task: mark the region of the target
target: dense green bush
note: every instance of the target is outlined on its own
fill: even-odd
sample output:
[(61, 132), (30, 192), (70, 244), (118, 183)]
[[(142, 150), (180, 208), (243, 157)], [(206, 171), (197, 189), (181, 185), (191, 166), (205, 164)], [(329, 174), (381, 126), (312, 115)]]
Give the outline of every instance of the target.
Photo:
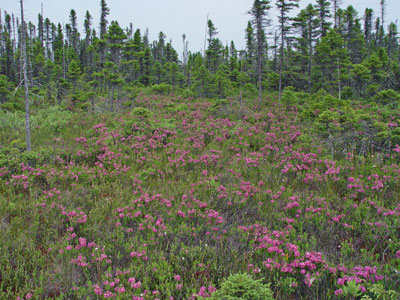
[(270, 285), (263, 284), (261, 279), (256, 280), (246, 273), (240, 273), (238, 274), (230, 275), (228, 278), (224, 279), (219, 290), (218, 290), (212, 295), (211, 299), (216, 300), (273, 300), (273, 294), (269, 286)]

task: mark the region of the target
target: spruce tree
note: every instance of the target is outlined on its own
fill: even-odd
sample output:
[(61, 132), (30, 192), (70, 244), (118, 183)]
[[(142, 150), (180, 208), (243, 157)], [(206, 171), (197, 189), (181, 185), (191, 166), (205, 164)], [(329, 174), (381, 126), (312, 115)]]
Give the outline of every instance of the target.
[(308, 91), (312, 90), (311, 89), (311, 73), (313, 65), (314, 51), (314, 45), (318, 35), (317, 29), (318, 27), (318, 12), (312, 4), (309, 4), (306, 8), (301, 10), (299, 14), (294, 19), (293, 26), (299, 31), (300, 35), (297, 39), (296, 47), (298, 50), (298, 54), (299, 60), (295, 62), (302, 67), (300, 68), (306, 75)]
[(100, 62), (100, 66), (104, 66), (103, 65), (105, 61), (106, 51), (105, 39), (105, 36), (107, 32), (107, 23), (108, 25), (107, 16), (108, 16), (110, 11), (105, 1), (106, 0), (101, 0), (100, 7), (101, 5), (100, 16), (100, 38), (99, 42)]
[(278, 8), (279, 14), (278, 18), (280, 35), (281, 40), (280, 43), (280, 51), (279, 84), (279, 100), (281, 99), (282, 89), (283, 72), (284, 68), (284, 64), (285, 42), (287, 45), (287, 36), (292, 29), (291, 23), (292, 19), (289, 15), (290, 11), (294, 8), (299, 6), (298, 4), (299, 0), (277, 0), (276, 7)]
[(261, 109), (262, 93), (262, 73), (264, 57), (264, 43), (265, 39), (263, 37), (264, 28), (271, 22), (267, 17), (268, 12), (271, 8), (270, 4), (270, 0), (254, 0), (253, 7), (249, 12), (253, 19), (253, 23), (256, 29), (257, 53), (257, 69), (256, 74), (257, 72), (258, 96), (258, 108)]
[(319, 28), (320, 37), (324, 37), (329, 29), (331, 24), (328, 20), (331, 16), (329, 6), (330, 8), (330, 2), (327, 0), (316, 0), (316, 4), (315, 6), (319, 13)]

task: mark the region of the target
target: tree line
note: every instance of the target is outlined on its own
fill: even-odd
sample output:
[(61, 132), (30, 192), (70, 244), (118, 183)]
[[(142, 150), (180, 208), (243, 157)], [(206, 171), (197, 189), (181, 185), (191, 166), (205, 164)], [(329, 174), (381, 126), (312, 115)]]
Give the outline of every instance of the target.
[[(245, 49), (237, 49), (234, 42), (225, 45), (218, 37), (218, 28), (211, 19), (207, 21), (206, 51), (190, 51), (186, 35), (182, 34), (183, 53), (178, 53), (162, 31), (156, 40), (150, 42), (147, 30), (134, 29), (132, 24), (123, 29), (116, 19), (109, 23), (108, 16), (110, 11), (105, 0), (100, 0), (100, 27), (94, 26), (90, 12), (86, 12), (83, 22), (83, 32), (78, 29), (79, 22), (75, 9), (70, 10), (68, 24), (55, 23), (39, 13), (36, 24), (29, 22), (23, 27), (19, 17), (4, 11), (0, 13), (0, 103), (4, 109), (18, 109), (18, 101), (12, 101), (15, 90), (23, 80), (22, 36), (26, 36), (26, 51), (30, 92), (35, 97), (60, 103), (67, 97), (75, 105), (90, 106), (97, 94), (106, 97), (109, 110), (114, 110), (114, 99), (120, 99), (136, 88), (151, 87), (156, 92), (176, 92), (186, 96), (223, 98), (240, 92), (259, 94), (259, 106), (261, 102), (262, 90), (276, 91), (280, 97), (285, 88), (292, 87), (299, 91), (314, 92), (323, 89), (340, 98), (368, 98), (385, 89), (399, 90), (400, 80), (400, 57), (397, 24), (385, 20), (386, 0), (380, 0), (380, 12), (375, 12), (368, 7), (361, 16), (351, 5), (342, 9), (340, 0), (316, 0), (303, 9), (299, 10), (299, 0), (255, 0), (249, 11), (249, 21), (244, 31)], [(271, 21), (272, 8), (278, 11), (277, 24)]]

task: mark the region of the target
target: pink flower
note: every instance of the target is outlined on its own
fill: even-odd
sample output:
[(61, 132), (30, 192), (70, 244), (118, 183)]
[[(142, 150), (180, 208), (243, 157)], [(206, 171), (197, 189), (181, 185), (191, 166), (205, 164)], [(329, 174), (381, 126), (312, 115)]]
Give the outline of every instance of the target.
[(174, 275), (174, 279), (177, 281), (180, 281), (181, 280), (181, 276), (179, 275)]
[(86, 246), (86, 239), (84, 238), (79, 238), (79, 242), (82, 247)]
[(341, 289), (339, 289), (335, 291), (335, 295), (338, 295), (336, 296), (341, 295), (343, 294), (343, 290)]
[(32, 298), (32, 294), (31, 293), (27, 293), (29, 294), (26, 294), (25, 299), (29, 299)]

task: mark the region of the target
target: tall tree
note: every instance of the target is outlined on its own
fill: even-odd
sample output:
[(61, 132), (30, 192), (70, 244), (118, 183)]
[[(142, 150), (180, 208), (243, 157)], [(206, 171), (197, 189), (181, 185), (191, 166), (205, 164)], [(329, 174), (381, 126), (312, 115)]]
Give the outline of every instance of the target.
[(328, 20), (331, 16), (329, 6), (330, 8), (330, 2), (327, 0), (316, 0), (316, 4), (315, 6), (319, 13), (319, 27), (320, 37), (324, 37), (329, 29), (331, 24)]
[(280, 57), (279, 80), (279, 100), (281, 99), (282, 87), (282, 79), (284, 67), (284, 63), (285, 43), (287, 43), (287, 36), (292, 29), (291, 22), (292, 18), (289, 15), (290, 11), (294, 8), (299, 6), (299, 0), (277, 0), (276, 5), (278, 9), (279, 13), (278, 18), (280, 35), (281, 39), (280, 44)]
[(71, 36), (71, 45), (77, 56), (78, 54), (79, 56), (79, 47), (78, 49), (79, 43), (79, 35), (77, 21), (77, 17), (76, 12), (73, 8), (70, 12), (70, 17), (69, 15), (70, 20)]
[(371, 50), (372, 32), (373, 23), (372, 19), (373, 15), (373, 10), (369, 8), (366, 8), (364, 16), (364, 37), (368, 52), (369, 54)]
[(339, 8), (340, 10), (340, 5), (342, 4), (342, 0), (330, 0), (332, 5), (333, 14), (334, 20), (334, 28), (338, 28), (339, 23), (338, 20), (339, 17), (338, 12)]
[(52, 55), (50, 47), (51, 42), (53, 42), (54, 41), (53, 36), (53, 25), (47, 17), (44, 22), (44, 36), (46, 51), (46, 57), (50, 59), (51, 57), (52, 59)]
[(257, 73), (258, 95), (258, 108), (261, 109), (262, 93), (262, 75), (264, 56), (264, 41), (263, 35), (264, 29), (271, 21), (267, 18), (269, 9), (271, 9), (270, 0), (254, 0), (253, 7), (249, 12), (253, 19), (253, 23), (256, 29), (257, 53)]
[(217, 29), (212, 21), (209, 18), (208, 23), (208, 47), (206, 51), (206, 65), (208, 69), (209, 70), (213, 73), (217, 72), (218, 67), (221, 62), (222, 56), (221, 58), (222, 52), (222, 50), (223, 46), (220, 40), (216, 37), (218, 33)]
[(387, 42), (387, 50), (389, 57), (394, 58), (398, 55), (398, 51), (397, 51), (399, 47), (398, 44), (398, 32), (397, 25), (394, 23), (392, 21), (388, 27)]
[(318, 12), (312, 4), (309, 4), (306, 8), (301, 10), (300, 12), (294, 20), (293, 26), (300, 31), (300, 36), (297, 40), (297, 44), (299, 60), (297, 63), (303, 66), (303, 70), (307, 75), (307, 84), (309, 92), (311, 88), (311, 72), (313, 64), (314, 46), (316, 40), (318, 35), (317, 29), (318, 27)]
[(254, 30), (252, 25), (250, 21), (249, 20), (247, 27), (245, 31), (246, 49), (246, 59), (245, 70), (251, 70), (254, 72), (254, 65), (256, 58), (256, 54), (257, 50), (256, 46)]
[(107, 5), (105, 0), (101, 0), (100, 7), (101, 5), (100, 18), (100, 39), (104, 39), (105, 35), (107, 32), (107, 23), (108, 25), (107, 16), (108, 16), (110, 11)]
[(90, 11), (86, 11), (84, 23), (85, 38), (81, 55), (82, 59), (82, 61), (85, 67), (88, 68), (91, 61), (89, 47), (91, 45), (92, 41), (92, 27), (91, 29), (92, 23), (92, 17), (89, 12)]
[(44, 35), (44, 31), (43, 16), (40, 14), (38, 14), (38, 37), (41, 45), (43, 48)]
[(123, 30), (119, 25), (117, 21), (112, 21), (107, 33), (106, 37), (107, 41), (107, 44), (110, 50), (111, 60), (111, 61), (119, 67), (120, 62), (121, 58), (121, 54), (123, 49), (123, 43), (124, 41), (127, 37)]
[(24, 15), (23, 0), (20, 0), (21, 14), (21, 22), (22, 26), (21, 33), (21, 47), (23, 66), (24, 87), (25, 95), (25, 127), (26, 139), (27, 151), (30, 152), (31, 150), (31, 137), (30, 118), (30, 114), (29, 91), (28, 71), (27, 70), (28, 66), (26, 46), (26, 24), (24, 19)]
[(346, 70), (349, 63), (349, 57), (347, 49), (344, 46), (344, 39), (336, 30), (330, 29), (326, 36), (322, 38), (320, 43), (316, 47), (316, 57), (318, 65), (325, 80), (321, 85), (323, 87), (332, 92), (337, 91), (339, 99), (341, 98), (342, 85), (343, 79), (346, 75), (342, 70), (346, 68)]
[(108, 25), (107, 16), (108, 16), (110, 11), (107, 5), (105, 0), (101, 0), (100, 7), (101, 5), (100, 16), (100, 37), (99, 44), (100, 52), (100, 64), (102, 67), (105, 61), (106, 49), (105, 40), (105, 36), (107, 33), (107, 23)]
[(385, 18), (386, 12), (386, 0), (380, 0), (381, 16), (381, 25), (384, 29)]
[(15, 70), (13, 44), (12, 37), (12, 33), (11, 16), (7, 13), (5, 11), (5, 24), (3, 34), (2, 34), (4, 46), (3, 55), (4, 59), (3, 70), (4, 74), (12, 81), (16, 80), (15, 79)]

